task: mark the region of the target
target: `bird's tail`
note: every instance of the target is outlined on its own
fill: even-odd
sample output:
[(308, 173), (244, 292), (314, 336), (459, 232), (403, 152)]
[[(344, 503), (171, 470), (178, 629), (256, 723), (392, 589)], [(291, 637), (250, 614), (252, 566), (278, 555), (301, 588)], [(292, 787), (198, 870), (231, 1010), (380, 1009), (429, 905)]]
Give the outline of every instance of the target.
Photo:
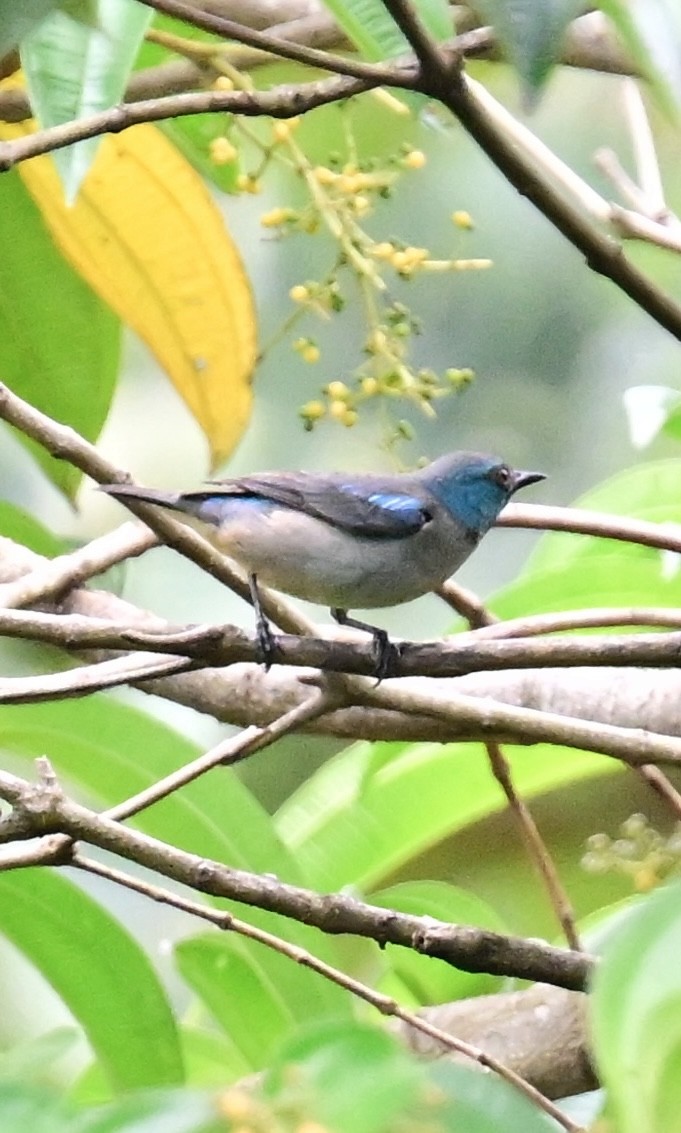
[(160, 489), (144, 488), (129, 484), (106, 484), (99, 486), (99, 490), (115, 498), (124, 504), (129, 500), (139, 502), (153, 504), (192, 515), (196, 514), (200, 502), (180, 492), (167, 492)]

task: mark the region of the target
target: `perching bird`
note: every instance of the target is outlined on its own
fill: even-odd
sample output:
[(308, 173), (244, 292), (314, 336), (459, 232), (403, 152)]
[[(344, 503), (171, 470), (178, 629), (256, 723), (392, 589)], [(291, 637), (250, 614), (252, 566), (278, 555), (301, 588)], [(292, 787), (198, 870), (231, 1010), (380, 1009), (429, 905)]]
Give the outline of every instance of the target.
[(268, 472), (223, 481), (199, 491), (174, 493), (122, 484), (104, 485), (103, 490), (121, 501), (132, 500), (156, 504), (183, 513), (222, 551), (248, 571), (258, 622), (259, 641), (266, 663), (271, 663), (274, 643), (258, 602), (258, 582), (330, 608), (336, 622), (372, 632), (377, 646), (377, 674), (384, 677), (391, 666), (391, 647), (385, 631), (347, 617), (348, 608), (380, 608), (408, 602), (438, 587), (464, 563), (516, 490), (546, 478), (539, 472), (515, 471), (496, 457), (479, 453), (459, 452), (446, 455), (417, 471), (403, 474), (313, 473)]

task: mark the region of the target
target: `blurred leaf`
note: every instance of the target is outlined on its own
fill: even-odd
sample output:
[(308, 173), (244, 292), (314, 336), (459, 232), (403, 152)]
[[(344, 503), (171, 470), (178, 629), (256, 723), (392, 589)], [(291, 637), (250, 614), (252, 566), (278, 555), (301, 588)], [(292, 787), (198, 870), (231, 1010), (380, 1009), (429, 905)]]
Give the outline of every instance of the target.
[(180, 1049), (173, 1015), (164, 992), (144, 952), (113, 918), (72, 882), (57, 873), (42, 868), (0, 873), (1, 932), (39, 969), (83, 1027), (87, 1037), (116, 1089), (181, 1082), (183, 1075)]
[(4, 1133), (66, 1133), (81, 1133), (82, 1126), (78, 1123), (76, 1111), (70, 1107), (62, 1096), (37, 1086), (4, 1082), (0, 1082), (0, 1127)]
[(630, 54), (645, 80), (650, 84), (659, 105), (672, 118), (677, 120), (681, 101), (681, 13), (677, 0), (647, 0), (643, 3), (633, 3), (628, 0), (600, 0), (599, 6), (612, 22), (626, 49)]
[[(345, 34), (365, 58), (378, 61), (409, 53), (410, 45), (380, 0), (324, 0), (325, 5)], [(419, 0), (413, 6), (425, 28), (435, 40), (445, 40), (453, 35), (452, 16), (446, 0)]]
[(53, 1069), (53, 1064), (72, 1051), (75, 1045), (81, 1041), (81, 1033), (77, 1028), (64, 1026), (46, 1032), (36, 1037), (0, 1052), (0, 1082), (15, 1081), (33, 1081), (37, 1083), (47, 1081)]
[(375, 1133), (393, 1130), (397, 1119), (416, 1099), (422, 1077), (421, 1067), (392, 1036), (376, 1028), (354, 1022), (337, 1024), (311, 1025), (296, 1036), (281, 1052), (265, 1083), (265, 1095), (276, 1098), (281, 1093), (293, 1111), (299, 1110), (301, 1117), (315, 1120), (335, 1133)]
[(0, 0), (0, 58), (21, 43), (25, 35), (37, 24), (46, 17), (49, 12), (57, 6), (59, 0), (23, 0), (19, 3), (15, 0)]
[(38, 554), (51, 557), (64, 553), (66, 549), (64, 540), (57, 537), (40, 523), (29, 513), (20, 508), (5, 501), (0, 501), (0, 535), (10, 539), (27, 547)]
[[(251, 375), (255, 362), (255, 316), (250, 288), (241, 259), (218, 210), (199, 177), (157, 128), (144, 124), (106, 138), (72, 208), (67, 208), (52, 160), (46, 155), (21, 164), (20, 173), (61, 252), (97, 293), (148, 344), (207, 437), (213, 467), (230, 455), (248, 423), (251, 406)], [(0, 124), (0, 137), (14, 137), (28, 131), (26, 125)]]
[(649, 896), (623, 920), (606, 944), (601, 964), (597, 969), (593, 980), (592, 1021), (596, 1059), (609, 1093), (609, 1098), (619, 1118), (618, 1129), (623, 1133), (677, 1133), (681, 1108), (681, 970), (678, 959), (681, 948), (681, 884), (677, 882), (661, 888)]
[(247, 1075), (250, 1069), (249, 1063), (241, 1054), (234, 1043), (223, 1033), (183, 1024), (180, 1033), (186, 1069), (187, 1083), (193, 1087), (222, 1087)]
[[(0, 372), (4, 381), (19, 395), (55, 419), (71, 426), (89, 440), (95, 442), (105, 421), (112, 398), (119, 365), (120, 329), (118, 319), (94, 294), (57, 251), (38, 210), (15, 171), (9, 171), (0, 178)], [(43, 447), (18, 434), (50, 479), (70, 498), (76, 493), (82, 474), (69, 463), (50, 456)]]
[(494, 1074), (484, 1074), (478, 1069), (439, 1062), (428, 1067), (429, 1088), (426, 1094), (423, 1118), (430, 1112), (431, 1120), (439, 1121), (441, 1133), (498, 1133), (557, 1133), (558, 1125), (518, 1090)]
[(357, 1023), (344, 1023), (340, 1027), (310, 1025), (285, 1047), (264, 1081), (263, 1094), (275, 1113), (285, 1107), (296, 1128), (325, 1129), (338, 1133), (393, 1133), (398, 1129), (430, 1130), (441, 1133), (554, 1133), (558, 1126), (530, 1102), (525, 1095), (493, 1074), (482, 1074), (478, 1069), (438, 1062), (426, 1063), (409, 1054), (396, 1039), (383, 1031)]
[[(138, 3), (121, 4), (119, 0), (88, 0), (69, 5), (67, 10), (54, 11), (22, 42), (21, 57), (32, 107), (42, 129), (85, 117), (118, 104), (122, 99), (129, 74), (143, 36), (151, 18), (151, 11)], [(93, 137), (55, 151), (54, 159), (64, 184), (65, 198), (72, 203), (102, 141), (102, 137)]]
[[(335, 890), (353, 884), (365, 891), (442, 839), (504, 808), (506, 804), (491, 771), (483, 746), (476, 744), (413, 744), (360, 742), (339, 753), (315, 773), (285, 802), (276, 815), (277, 829), (316, 889)], [(619, 772), (617, 762), (594, 754), (537, 743), (530, 748), (506, 746), (516, 789), (527, 799), (560, 786), (594, 776)]]
[[(681, 523), (681, 494), (678, 489), (681, 478), (681, 460), (665, 460), (635, 466), (613, 476), (577, 500), (574, 506), (587, 509), (659, 522)], [(623, 561), (644, 558), (660, 563), (661, 553), (656, 550), (618, 541), (558, 532), (553, 532), (542, 536), (525, 567), (525, 575), (541, 570), (566, 568), (574, 560), (584, 561), (584, 556), (616, 556)]]
[(564, 32), (569, 23), (583, 11), (584, 5), (578, 0), (476, 0), (476, 9), (487, 23), (492, 25), (508, 59), (515, 68), (523, 83), (527, 97), (535, 96), (544, 84), (560, 53)]
[(69, 1127), (69, 1133), (226, 1133), (231, 1127), (219, 1111), (219, 1099), (209, 1094), (178, 1089), (172, 1090), (139, 1091), (93, 1110), (83, 1112), (80, 1116), (80, 1123)]
[(219, 1116), (219, 1100), (211, 1095), (181, 1090), (139, 1091), (106, 1105), (90, 1110), (77, 1108), (65, 1100), (61, 1094), (24, 1085), (0, 1083), (0, 1127), (3, 1133), (161, 1133), (220, 1133), (225, 1133), (228, 1127), (224, 1118)]
[[(473, 925), (499, 932), (507, 932), (507, 927), (491, 906), (476, 895), (443, 881), (410, 881), (368, 894), (367, 899), (371, 904), (408, 914), (433, 918), (450, 923)], [(471, 973), (404, 949), (391, 949), (383, 954), (385, 962), (409, 991), (415, 1003), (421, 1005), (447, 1002), (492, 992), (500, 988), (500, 978), (483, 973)]]
[(631, 387), (624, 392), (623, 399), (631, 441), (635, 448), (642, 449), (648, 446), (671, 420), (675, 420), (681, 433), (681, 394), (676, 390), (661, 385), (642, 385)]

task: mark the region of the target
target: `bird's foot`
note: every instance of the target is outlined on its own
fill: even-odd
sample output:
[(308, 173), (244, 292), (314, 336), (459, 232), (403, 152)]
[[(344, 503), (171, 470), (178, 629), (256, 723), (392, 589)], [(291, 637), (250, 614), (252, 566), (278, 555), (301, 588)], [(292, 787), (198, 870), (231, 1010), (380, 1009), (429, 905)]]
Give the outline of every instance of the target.
[(373, 628), (373, 635), (374, 651), (376, 659), (376, 688), (383, 680), (397, 675), (400, 654), (399, 647), (392, 642), (385, 630)]
[(400, 654), (398, 646), (391, 642), (386, 631), (372, 625), (350, 617), (345, 609), (331, 608), (331, 614), (335, 621), (340, 625), (351, 627), (371, 634), (373, 639), (375, 662), (375, 673), (378, 685), (386, 678), (397, 675), (397, 671)]
[(265, 616), (257, 619), (256, 632), (259, 656), (259, 660), (263, 665), (267, 673), (274, 662), (277, 647), (276, 638), (272, 631), (271, 625)]

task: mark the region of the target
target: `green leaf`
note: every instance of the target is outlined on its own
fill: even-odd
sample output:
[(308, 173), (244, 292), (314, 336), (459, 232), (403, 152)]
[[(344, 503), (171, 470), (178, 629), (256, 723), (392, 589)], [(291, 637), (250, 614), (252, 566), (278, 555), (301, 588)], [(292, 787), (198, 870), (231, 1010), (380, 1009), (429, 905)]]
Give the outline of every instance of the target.
[(535, 96), (544, 84), (560, 53), (564, 33), (568, 24), (583, 11), (583, 4), (577, 0), (476, 0), (476, 9), (493, 27), (506, 55), (521, 77), (527, 97)]
[(676, 1133), (681, 1109), (681, 970), (678, 959), (681, 949), (681, 883), (677, 882), (661, 888), (642, 901), (620, 920), (618, 930), (606, 942), (601, 964), (596, 971), (593, 983), (592, 1020), (596, 1059), (612, 1104), (619, 1119), (618, 1130), (625, 1133)]
[[(200, 936), (181, 941), (174, 950), (179, 972), (206, 1006), (251, 1070), (263, 1069), (279, 1042), (288, 1035), (296, 1023), (309, 1017), (310, 997), (297, 1020), (283, 986), (277, 982), (274, 968), (266, 969), (255, 963), (252, 949), (246, 948), (246, 941), (217, 934)], [(292, 965), (290, 960), (273, 954), (280, 962), (281, 976), (286, 976), (285, 967)]]
[[(72, 426), (90, 441), (96, 440), (108, 413), (118, 371), (120, 343), (120, 323), (58, 253), (36, 207), (14, 170), (0, 179), (0, 374), (15, 392), (58, 421)], [(75, 496), (82, 474), (68, 463), (48, 455), (44, 448), (19, 435), (50, 479), (69, 497)]]
[[(482, 744), (442, 744), (356, 743), (330, 760), (286, 801), (276, 815), (277, 829), (316, 889), (335, 890), (352, 884), (366, 891), (430, 847), (459, 830), (503, 809), (506, 804), (491, 771)], [(619, 771), (616, 762), (590, 753), (541, 744), (528, 748), (505, 747), (516, 788), (526, 799), (569, 783)]]
[(59, 994), (83, 1029), (115, 1090), (180, 1082), (183, 1076), (180, 1048), (171, 1007), (147, 957), (120, 924), (79, 888), (58, 873), (40, 868), (0, 873), (1, 931), (38, 969)]
[(49, 12), (57, 6), (59, 0), (21, 0), (21, 4), (15, 0), (0, 0), (0, 58), (17, 46), (31, 29), (47, 16)]
[(636, 549), (640, 554), (625, 555), (620, 544), (615, 544), (611, 554), (603, 553), (603, 541), (592, 540), (596, 545), (589, 556), (588, 570), (584, 570), (584, 558), (580, 556), (547, 570), (539, 569), (523, 573), (518, 580), (502, 590), (489, 601), (489, 607), (499, 618), (506, 619), (538, 613), (554, 613), (592, 607), (628, 608), (634, 606), (661, 606), (673, 608), (681, 605), (681, 576), (675, 572), (669, 576), (664, 572), (662, 556), (653, 549)]
[(675, 0), (646, 0), (645, 4), (631, 3), (627, 0), (600, 0), (599, 7), (612, 22), (626, 49), (644, 78), (650, 85), (658, 103), (668, 116), (678, 121), (679, 108), (681, 104), (681, 13)]
[[(403, 34), (388, 13), (381, 0), (324, 0), (325, 5), (347, 37), (364, 57), (373, 61), (380, 61), (409, 53), (411, 49)], [(446, 0), (421, 0), (413, 6), (426, 29), (435, 40), (445, 40), (453, 35), (452, 17)]]
[(186, 1070), (187, 1083), (192, 1086), (201, 1088), (214, 1087), (224, 1088), (228, 1084), (246, 1076), (251, 1068), (247, 1060), (242, 1056), (237, 1047), (224, 1033), (183, 1024), (180, 1032)]
[[(473, 925), (499, 932), (507, 932), (507, 927), (491, 906), (475, 894), (443, 881), (410, 881), (368, 894), (367, 899), (371, 904), (408, 914), (431, 917), (451, 923)], [(385, 962), (407, 990), (415, 1004), (420, 1005), (448, 1002), (499, 990), (501, 979), (486, 974), (465, 972), (447, 964), (405, 949), (392, 949), (384, 953)]]
[[(42, 127), (49, 127), (88, 116), (120, 102), (140, 43), (151, 18), (151, 11), (139, 3), (122, 3), (118, 0), (78, 0), (66, 9), (52, 12), (22, 43), (21, 55), (32, 107)], [(93, 161), (101, 139), (97, 136), (57, 150), (54, 157), (63, 182), (67, 200), (72, 202)]]
[[(672, 459), (635, 466), (613, 476), (576, 501), (575, 507), (659, 522), (681, 523), (681, 494), (678, 489), (681, 478), (681, 460)], [(552, 532), (542, 537), (527, 562), (524, 577), (539, 570), (564, 569), (579, 559), (583, 568), (585, 557), (616, 556), (622, 560), (645, 559), (656, 563), (661, 571), (661, 555), (659, 551), (618, 541), (558, 532)], [(613, 582), (617, 576), (613, 571)]]

